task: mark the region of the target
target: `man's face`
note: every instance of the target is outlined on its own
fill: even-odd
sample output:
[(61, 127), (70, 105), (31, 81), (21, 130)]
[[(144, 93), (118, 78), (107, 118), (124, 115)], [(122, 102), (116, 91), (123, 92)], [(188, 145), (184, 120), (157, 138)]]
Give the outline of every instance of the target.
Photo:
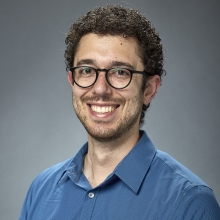
[[(82, 88), (74, 84), (72, 85), (73, 99), (73, 105), (77, 116), (91, 137), (97, 140), (104, 141), (111, 141), (116, 139), (127, 133), (137, 132), (139, 129), (139, 122), (142, 109), (144, 94), (141, 90), (143, 76), (140, 74), (134, 74), (131, 82), (128, 87), (121, 89), (113, 89), (107, 82), (105, 76), (105, 72), (99, 72), (99, 76), (95, 84), (88, 88)], [(74, 66), (89, 66), (95, 68), (106, 69), (114, 67), (122, 67), (139, 71), (143, 71), (144, 67), (142, 63), (141, 59), (138, 55), (138, 46), (134, 38), (125, 38), (117, 36), (105, 35), (105, 36), (90, 33), (82, 37), (75, 55)], [(71, 72), (69, 72), (68, 77), (70, 83), (72, 83), (72, 79)]]

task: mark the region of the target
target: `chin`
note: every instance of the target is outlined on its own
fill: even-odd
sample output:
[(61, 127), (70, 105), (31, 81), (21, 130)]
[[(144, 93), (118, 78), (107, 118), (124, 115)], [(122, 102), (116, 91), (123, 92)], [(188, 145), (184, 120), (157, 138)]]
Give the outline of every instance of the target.
[(90, 136), (94, 139), (101, 142), (110, 142), (116, 140), (121, 137), (123, 133), (119, 132), (118, 129), (107, 128), (103, 128), (103, 126), (102, 126), (97, 129), (97, 126), (95, 129), (91, 127), (85, 127), (85, 128)]

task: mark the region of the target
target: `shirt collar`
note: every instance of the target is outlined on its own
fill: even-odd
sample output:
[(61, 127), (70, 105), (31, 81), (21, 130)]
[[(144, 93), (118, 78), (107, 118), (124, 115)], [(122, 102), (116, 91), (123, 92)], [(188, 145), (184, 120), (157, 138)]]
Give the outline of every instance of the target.
[(64, 179), (70, 178), (75, 182), (79, 179), (82, 173), (82, 168), (85, 154), (88, 152), (88, 142), (86, 142), (72, 159), (70, 159), (70, 160), (65, 167), (65, 168), (59, 178), (57, 184), (63, 183), (61, 182), (66, 180)]
[(140, 135), (142, 135), (139, 141), (129, 153), (120, 163), (116, 168), (115, 170), (115, 174), (128, 186), (136, 193), (137, 193), (140, 187), (142, 182), (148, 171), (155, 155), (156, 154), (156, 150), (153, 144), (147, 135), (145, 131), (140, 131)]
[[(137, 193), (143, 180), (147, 173), (150, 167), (152, 161), (156, 153), (156, 150), (153, 144), (147, 135), (145, 131), (140, 131), (141, 138), (131, 151), (128, 154), (118, 165), (113, 172), (111, 176), (115, 174), (119, 178), (132, 190)], [(74, 182), (78, 181), (81, 176), (82, 172), (82, 168), (84, 157), (88, 150), (88, 143), (85, 143), (79, 151), (67, 165), (65, 169), (62, 173), (57, 183), (57, 184), (63, 181), (67, 178), (71, 178)], [(69, 174), (75, 174), (73, 175), (67, 175)]]

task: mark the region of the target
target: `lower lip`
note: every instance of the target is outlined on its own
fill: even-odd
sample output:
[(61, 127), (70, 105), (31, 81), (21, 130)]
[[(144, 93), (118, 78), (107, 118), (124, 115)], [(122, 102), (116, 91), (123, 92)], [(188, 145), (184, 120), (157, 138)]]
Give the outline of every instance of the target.
[(93, 116), (97, 118), (108, 118), (115, 114), (117, 109), (117, 108), (110, 112), (104, 113), (99, 113), (92, 110), (90, 106), (88, 106), (89, 110), (89, 111), (91, 114)]

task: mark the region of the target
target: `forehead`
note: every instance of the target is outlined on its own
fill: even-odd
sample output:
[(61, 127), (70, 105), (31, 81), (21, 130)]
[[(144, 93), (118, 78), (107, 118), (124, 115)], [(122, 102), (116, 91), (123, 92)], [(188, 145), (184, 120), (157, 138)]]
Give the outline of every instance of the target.
[(135, 66), (139, 63), (142, 63), (139, 55), (138, 44), (136, 39), (131, 37), (126, 38), (122, 36), (103, 35), (90, 33), (82, 37), (77, 48), (74, 59), (74, 66), (82, 60), (87, 59), (92, 59), (96, 61), (98, 63), (107, 63), (113, 61), (118, 61), (130, 63), (130, 64)]

